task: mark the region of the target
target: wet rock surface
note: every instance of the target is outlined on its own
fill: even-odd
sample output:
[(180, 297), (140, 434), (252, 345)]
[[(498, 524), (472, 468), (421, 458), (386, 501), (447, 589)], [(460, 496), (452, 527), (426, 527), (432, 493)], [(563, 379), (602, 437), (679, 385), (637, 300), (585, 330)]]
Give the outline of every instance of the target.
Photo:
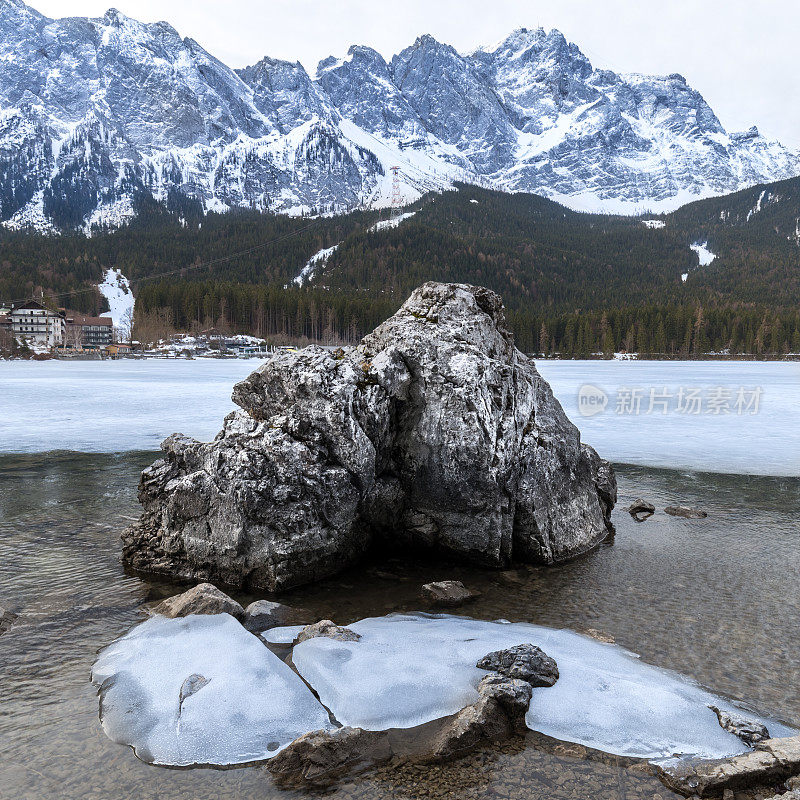
[(617, 491), (613, 468), (585, 444), (529, 358), (518, 351), (506, 326), (500, 297), (484, 288), (455, 284), (426, 283), (414, 292), (401, 309), (354, 348), (332, 353), (317, 346), (275, 356), (234, 389), (233, 399), (241, 408), (229, 415), (215, 441), (205, 444), (177, 434), (163, 442), (164, 457), (143, 472), (138, 493), (145, 512), (123, 535), (123, 559), (134, 569), (274, 590), (306, 583), (341, 570), (377, 539), (399, 550), (423, 549), (491, 566), (507, 566), (512, 560), (552, 564), (587, 552), (607, 536)]
[(655, 513), (655, 505), (640, 498), (635, 501), (626, 509), (637, 522), (644, 521)]
[(725, 791), (737, 791), (743, 789), (775, 787), (800, 772), (800, 736), (787, 738), (763, 740), (755, 750), (725, 759), (705, 760), (694, 759), (680, 760), (654, 765), (658, 775), (667, 787), (687, 797), (721, 797)]
[(667, 506), (664, 510), (667, 515), (691, 519), (698, 519), (705, 518), (709, 515), (705, 511), (687, 506)]
[(457, 607), (475, 599), (480, 595), (466, 588), (463, 583), (459, 581), (448, 580), (428, 583), (421, 587), (420, 594), (423, 600), (433, 605), (444, 607)]
[(242, 622), (246, 629), (254, 633), (259, 633), (277, 626), (290, 624), (305, 613), (301, 610), (290, 607), (277, 602), (266, 600), (259, 600), (251, 603), (244, 609)]
[(534, 687), (549, 687), (554, 685), (560, 676), (556, 662), (537, 646), (530, 644), (523, 644), (511, 648), (490, 653), (477, 662), (477, 668), (493, 671), (508, 678), (519, 679), (528, 683)]
[(0, 635), (1, 635), (11, 628), (12, 624), (14, 623), (18, 616), (17, 614), (0, 606)]
[(240, 620), (244, 617), (244, 610), (242, 606), (212, 584), (208, 583), (202, 583), (183, 593), (166, 599), (152, 608), (153, 612), (162, 616), (170, 618), (186, 617), (193, 614), (208, 615), (226, 613)]

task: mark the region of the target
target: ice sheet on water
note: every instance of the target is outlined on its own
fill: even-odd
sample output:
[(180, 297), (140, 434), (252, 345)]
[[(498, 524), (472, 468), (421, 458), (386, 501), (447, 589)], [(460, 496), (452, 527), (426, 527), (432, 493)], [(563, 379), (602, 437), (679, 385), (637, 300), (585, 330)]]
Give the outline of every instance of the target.
[(140, 625), (102, 651), (92, 670), (92, 681), (100, 688), (102, 725), (110, 739), (133, 746), (138, 756), (149, 763), (178, 766), (197, 764), (230, 765), (269, 758), (294, 739), (307, 732), (330, 727), (329, 715), (300, 678), (282, 661), (228, 614), (170, 619), (156, 616)]
[[(644, 663), (618, 646), (602, 643), (574, 633), (519, 623), (503, 624), (449, 616), (395, 615), (366, 619), (348, 626), (363, 637), (357, 642), (341, 642), (323, 638), (309, 639), (294, 648), (292, 659), (300, 674), (315, 688), (321, 700), (342, 724), (378, 730), (394, 727), (410, 727), (454, 713), (477, 699), (476, 685), (486, 673), (474, 666), (485, 653), (523, 643), (535, 643), (557, 661), (561, 677), (553, 688), (535, 689), (527, 719), (530, 728), (556, 738), (578, 743), (615, 754), (654, 758), (680, 753), (716, 758), (745, 751), (741, 741), (721, 728), (708, 703), (731, 709), (731, 704), (708, 693), (684, 677)], [(789, 735), (790, 731), (776, 723), (767, 721), (773, 735)]]
[(272, 644), (291, 644), (298, 636), (305, 626), (303, 625), (287, 626), (273, 628), (266, 631), (261, 634), (262, 638), (266, 641)]

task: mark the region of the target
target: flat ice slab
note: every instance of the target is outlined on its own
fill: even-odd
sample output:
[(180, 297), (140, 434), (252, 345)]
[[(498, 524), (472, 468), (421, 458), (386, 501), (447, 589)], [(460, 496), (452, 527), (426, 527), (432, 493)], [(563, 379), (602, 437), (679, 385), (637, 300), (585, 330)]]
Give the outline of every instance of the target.
[(92, 681), (100, 689), (102, 726), (113, 741), (132, 746), (138, 757), (149, 763), (176, 766), (207, 764), (229, 765), (267, 759), (295, 739), (308, 731), (331, 728), (328, 714), (300, 678), (255, 636), (245, 630), (232, 616), (222, 614), (171, 619), (156, 616), (140, 625), (102, 651), (92, 670)]
[[(739, 739), (723, 730), (709, 704), (732, 710), (734, 706), (704, 690), (685, 677), (648, 665), (626, 650), (567, 631), (559, 631), (528, 624), (488, 622), (450, 616), (396, 615), (366, 619), (347, 626), (362, 636), (358, 642), (341, 642), (323, 638), (309, 639), (294, 648), (292, 659), (300, 674), (315, 688), (321, 700), (342, 724), (374, 730), (415, 726), (456, 712), (477, 699), (476, 685), (486, 673), (474, 666), (486, 653), (524, 643), (536, 644), (557, 661), (561, 677), (554, 687), (535, 689), (527, 717), (527, 727), (561, 740), (575, 742), (610, 753), (645, 758), (662, 758), (677, 754), (713, 758), (734, 755), (747, 749)], [(793, 731), (767, 719), (772, 736), (790, 735)]]

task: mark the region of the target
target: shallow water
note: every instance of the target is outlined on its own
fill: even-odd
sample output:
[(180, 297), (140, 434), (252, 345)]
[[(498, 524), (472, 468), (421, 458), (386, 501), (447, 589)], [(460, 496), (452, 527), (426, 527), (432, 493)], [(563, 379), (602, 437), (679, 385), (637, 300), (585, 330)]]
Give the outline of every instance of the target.
[[(795, 600), (800, 590), (799, 479), (731, 476), (628, 467), (619, 469), (620, 491), (616, 538), (584, 558), (556, 568), (485, 572), (458, 565), (415, 563), (380, 556), (337, 578), (278, 598), (309, 611), (310, 621), (329, 616), (342, 625), (365, 616), (421, 609), (416, 593), (423, 581), (459, 578), (483, 595), (463, 612), (484, 619), (502, 618), (606, 633), (650, 662), (691, 675), (707, 687), (790, 722), (800, 720), (800, 701), (795, 688), (800, 666), (800, 617)], [(88, 675), (97, 651), (143, 618), (141, 603), (178, 591), (178, 586), (125, 574), (119, 562), (119, 531), (138, 511), (134, 490), (139, 470), (153, 459), (154, 453), (103, 454), (50, 453), (0, 457), (0, 602), (22, 616), (0, 640), (0, 798), (122, 798), (292, 798), (300, 794), (275, 790), (265, 769), (169, 771), (140, 763), (129, 749), (109, 742), (99, 726), (97, 700)], [(336, 798), (640, 798), (673, 797), (636, 763), (528, 734), (526, 748), (517, 742), (482, 751), (449, 766), (384, 768), (341, 785), (330, 796)], [(660, 512), (638, 525), (621, 509), (639, 495), (653, 502)], [(684, 520), (663, 515), (663, 506), (680, 502), (705, 508), (708, 520)]]

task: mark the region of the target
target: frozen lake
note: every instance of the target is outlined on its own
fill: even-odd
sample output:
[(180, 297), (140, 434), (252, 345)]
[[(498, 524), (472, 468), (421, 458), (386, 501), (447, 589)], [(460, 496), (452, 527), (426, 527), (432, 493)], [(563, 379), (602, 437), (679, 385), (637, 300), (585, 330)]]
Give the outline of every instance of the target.
[[(800, 364), (787, 362), (698, 362), (540, 361), (537, 365), (586, 441), (615, 463), (728, 473), (792, 476), (800, 475)], [(99, 362), (0, 362), (0, 452), (13, 453), (65, 450), (88, 452), (118, 452), (156, 449), (166, 436), (178, 431), (202, 440), (211, 439), (221, 427), (222, 418), (234, 407), (230, 400), (231, 388), (260, 364), (259, 360), (204, 360), (200, 359)]]

